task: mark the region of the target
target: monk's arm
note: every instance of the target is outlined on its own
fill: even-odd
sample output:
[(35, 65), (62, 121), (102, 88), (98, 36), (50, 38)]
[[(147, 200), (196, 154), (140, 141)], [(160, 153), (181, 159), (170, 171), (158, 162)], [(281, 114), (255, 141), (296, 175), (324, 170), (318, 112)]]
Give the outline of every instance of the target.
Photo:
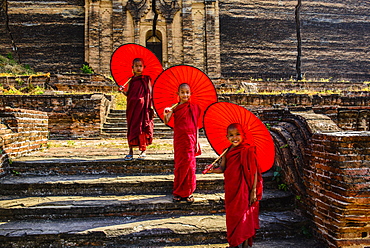
[(257, 188), (256, 190), (257, 184), (257, 170), (254, 176), (254, 180), (252, 189), (250, 193), (250, 205), (251, 205), (255, 202), (257, 201)]
[(226, 161), (225, 156), (222, 156), (220, 165), (218, 167), (214, 168), (211, 170), (209, 171), (212, 173), (223, 173), (225, 169)]

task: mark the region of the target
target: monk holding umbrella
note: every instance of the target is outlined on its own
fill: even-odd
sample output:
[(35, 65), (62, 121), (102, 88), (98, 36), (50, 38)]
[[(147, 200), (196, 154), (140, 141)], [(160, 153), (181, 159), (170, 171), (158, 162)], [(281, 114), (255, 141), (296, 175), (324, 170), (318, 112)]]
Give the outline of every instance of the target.
[(204, 127), (207, 138), (213, 148), (220, 156), (221, 162), (219, 167), (214, 168), (214, 162), (203, 171), (203, 173), (213, 172), (216, 173), (224, 173), (225, 203), (226, 215), (227, 237), (230, 247), (251, 247), (257, 230), (259, 227), (259, 201), (262, 197), (262, 189), (263, 185), (261, 173), (270, 169), (274, 162), (275, 149), (273, 141), (269, 132), (263, 123), (252, 113), (246, 109), (235, 104), (224, 102), (220, 102), (210, 105), (206, 111), (204, 118)]
[(119, 91), (123, 92), (127, 97), (126, 117), (128, 126), (127, 130), (127, 138), (129, 146), (129, 154), (124, 157), (126, 161), (133, 160), (133, 148), (138, 147), (141, 152), (138, 159), (143, 160), (146, 156), (146, 147), (152, 143), (154, 122), (153, 119), (154, 112), (152, 108), (152, 84), (155, 79), (163, 70), (161, 64), (155, 55), (151, 51), (144, 47), (136, 44), (127, 44), (118, 48), (113, 54), (111, 60), (111, 71), (112, 75), (119, 87)]
[(194, 202), (193, 193), (196, 188), (196, 163), (195, 156), (200, 155), (200, 148), (198, 140), (198, 131), (202, 126), (202, 119), (206, 108), (212, 103), (217, 102), (217, 95), (213, 84), (206, 74), (194, 67), (185, 65), (179, 65), (170, 68), (161, 73), (155, 82), (153, 89), (153, 100), (155, 109), (159, 117), (169, 126), (173, 128), (174, 132), (174, 137), (173, 141), (174, 149), (174, 173), (173, 202), (185, 201), (190, 204)]

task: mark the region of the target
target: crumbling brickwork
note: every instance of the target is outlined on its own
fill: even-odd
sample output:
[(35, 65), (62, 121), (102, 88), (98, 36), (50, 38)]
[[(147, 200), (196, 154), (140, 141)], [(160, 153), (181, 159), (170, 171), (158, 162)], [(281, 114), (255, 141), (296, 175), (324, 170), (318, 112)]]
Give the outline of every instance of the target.
[(38, 96), (16, 95), (4, 95), (0, 96), (0, 106), (16, 108), (29, 109), (42, 111), (47, 113), (49, 119), (48, 128), (50, 137), (55, 138), (67, 138), (96, 137), (100, 136), (102, 123), (104, 123), (106, 114), (112, 103), (111, 98), (102, 94), (87, 94), (83, 95), (42, 95)]
[(330, 247), (342, 247), (340, 248), (353, 247), (360, 248), (369, 247), (370, 243), (370, 210), (369, 206), (370, 192), (369, 182), (370, 168), (370, 132), (360, 132), (348, 131), (346, 132), (322, 133), (317, 133), (313, 135), (306, 153), (310, 157), (308, 167), (304, 168), (305, 182), (307, 189), (309, 206), (316, 228), (328, 243)]
[(290, 112), (286, 110), (264, 110), (257, 113), (260, 118), (268, 125), (275, 144), (276, 153), (275, 166), (279, 166), (285, 182), (299, 198), (298, 205), (312, 220), (316, 231), (327, 243), (329, 247), (354, 248), (367, 248), (370, 244), (370, 211), (369, 207), (370, 191), (369, 183), (370, 167), (370, 131), (342, 131), (328, 116), (316, 114), (312, 111)]
[(0, 147), (1, 151), (0, 162), (0, 176), (4, 174), (4, 167), (9, 163), (8, 158), (12, 158), (19, 157), (27, 153), (41, 149), (48, 139), (48, 117), (46, 113), (40, 111), (28, 110), (13, 108), (0, 108), (0, 117), (1, 121), (0, 126)]

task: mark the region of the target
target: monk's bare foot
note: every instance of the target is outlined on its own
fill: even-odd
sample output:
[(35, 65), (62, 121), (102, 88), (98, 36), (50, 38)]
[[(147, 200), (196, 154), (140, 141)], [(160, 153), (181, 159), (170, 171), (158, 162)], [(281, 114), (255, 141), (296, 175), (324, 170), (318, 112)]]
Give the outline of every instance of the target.
[(242, 243), (242, 248), (246, 248), (251, 247), (251, 245), (250, 247), (248, 243), (250, 243), (248, 241), (250, 240), (248, 239), (246, 240)]
[(179, 196), (173, 196), (173, 202), (178, 203), (180, 202), (182, 198)]

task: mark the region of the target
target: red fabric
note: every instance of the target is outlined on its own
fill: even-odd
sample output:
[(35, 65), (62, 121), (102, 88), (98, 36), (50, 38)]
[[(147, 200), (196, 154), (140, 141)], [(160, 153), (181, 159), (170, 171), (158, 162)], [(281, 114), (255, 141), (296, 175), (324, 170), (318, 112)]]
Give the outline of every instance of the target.
[[(224, 172), (225, 184), (225, 200), (226, 216), (227, 236), (230, 246), (237, 246), (246, 240), (254, 237), (257, 229), (259, 229), (259, 202), (255, 202), (253, 205), (249, 206), (249, 196), (252, 189), (256, 170), (257, 172), (257, 199), (260, 200), (262, 197), (262, 178), (260, 170), (257, 164), (255, 152), (256, 147), (245, 143), (244, 143), (232, 148), (226, 153), (226, 167)], [(248, 244), (252, 246), (252, 238)]]
[(145, 151), (147, 146), (152, 143), (153, 135), (154, 122), (153, 121), (153, 112), (151, 100), (150, 85), (149, 87), (150, 77), (148, 76), (138, 76), (132, 78), (127, 95), (127, 103), (126, 114), (128, 129), (127, 136), (128, 142), (130, 147), (139, 146), (140, 151)]
[(200, 154), (200, 149), (197, 137), (197, 131), (198, 121), (201, 111), (198, 105), (196, 105), (188, 102), (178, 105), (173, 112), (174, 118), (174, 161), (175, 165), (174, 174), (175, 178), (174, 179), (173, 195), (183, 197), (188, 197), (195, 191), (196, 185), (196, 177), (195, 173), (196, 169), (196, 163), (195, 156)]

